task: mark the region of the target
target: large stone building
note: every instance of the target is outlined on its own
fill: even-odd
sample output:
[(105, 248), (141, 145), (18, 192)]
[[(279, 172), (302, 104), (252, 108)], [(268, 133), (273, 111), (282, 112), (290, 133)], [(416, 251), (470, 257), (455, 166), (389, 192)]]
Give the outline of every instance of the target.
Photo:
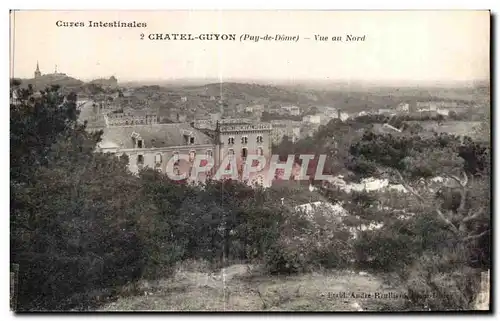
[(322, 109), (323, 110), (323, 114), (327, 117), (332, 118), (340, 118), (340, 110), (338, 110), (334, 107), (326, 106), (322, 108), (320, 108), (320, 110)]
[[(129, 158), (129, 169), (136, 174), (141, 168), (150, 167), (165, 172), (167, 163), (170, 158), (175, 155), (184, 154), (193, 156), (199, 153), (214, 154), (215, 147), (211, 138), (199, 131), (195, 130), (187, 124), (158, 124), (156, 125), (146, 125), (112, 126), (103, 129), (102, 139), (98, 146), (97, 150), (106, 153), (113, 153), (119, 156), (126, 154)], [(183, 170), (182, 165), (178, 170)]]
[(396, 108), (396, 111), (399, 112), (407, 113), (410, 112), (410, 104), (408, 103), (402, 102), (404, 103), (400, 103)]
[[(254, 124), (237, 120), (217, 122), (216, 129), (205, 133), (186, 123), (107, 126), (103, 131), (102, 139), (97, 148), (97, 152), (113, 153), (118, 156), (127, 155), (129, 159), (129, 169), (136, 174), (141, 169), (147, 167), (166, 172), (168, 162), (173, 156), (180, 160), (175, 163), (174, 172), (178, 174), (189, 174), (194, 166), (200, 164), (194, 164), (197, 155), (204, 155), (213, 160), (214, 167), (209, 172), (199, 174), (197, 179), (203, 181), (206, 177), (214, 175), (225, 159), (234, 157), (237, 168), (238, 178), (242, 178), (243, 167), (246, 163), (248, 155), (254, 154), (264, 156), (269, 161), (271, 154), (271, 142), (270, 138), (271, 124)], [(249, 175), (248, 184), (269, 185), (264, 171)], [(189, 161), (184, 161), (180, 155), (184, 155)]]
[(319, 124), (320, 124), (322, 119), (321, 114), (316, 114), (314, 115), (307, 115), (302, 118), (302, 122), (304, 123)]
[(281, 110), (284, 111), (290, 115), (295, 116), (299, 116), (301, 113), (301, 109), (299, 107), (295, 106), (283, 106), (282, 105)]
[(245, 112), (250, 113), (259, 112), (263, 112), (265, 110), (265, 106), (263, 105), (254, 105), (250, 106), (246, 106), (244, 110)]

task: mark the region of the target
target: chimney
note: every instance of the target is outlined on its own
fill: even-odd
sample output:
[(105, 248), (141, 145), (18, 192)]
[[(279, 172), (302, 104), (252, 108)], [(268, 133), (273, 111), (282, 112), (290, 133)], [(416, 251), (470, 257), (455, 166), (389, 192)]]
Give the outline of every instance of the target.
[(341, 120), (341, 111), (339, 110), (337, 111), (338, 115), (338, 119)]

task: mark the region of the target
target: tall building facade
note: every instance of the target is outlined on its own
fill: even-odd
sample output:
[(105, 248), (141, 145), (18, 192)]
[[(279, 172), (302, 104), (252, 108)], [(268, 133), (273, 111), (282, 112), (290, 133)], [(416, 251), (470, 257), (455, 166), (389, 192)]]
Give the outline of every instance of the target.
[[(268, 162), (271, 156), (271, 145), (272, 147), (271, 136), (272, 126), (268, 123), (254, 123), (242, 122), (237, 120), (233, 123), (227, 122), (218, 123), (216, 131), (216, 140), (215, 144), (216, 156), (215, 162), (217, 165), (217, 169), (221, 165), (225, 158), (234, 158), (239, 179), (243, 179), (242, 174), (246, 165), (251, 166), (255, 164), (247, 164), (248, 155), (264, 156)], [(248, 177), (248, 182), (252, 185), (256, 184), (267, 186), (266, 169), (261, 172), (253, 173)]]

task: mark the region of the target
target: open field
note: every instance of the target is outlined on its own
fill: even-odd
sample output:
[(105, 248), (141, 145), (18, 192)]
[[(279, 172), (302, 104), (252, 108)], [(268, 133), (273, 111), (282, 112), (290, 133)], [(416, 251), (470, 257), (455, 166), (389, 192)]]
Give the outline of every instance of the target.
[[(386, 285), (381, 278), (363, 272), (345, 271), (333, 271), (285, 276), (269, 276), (261, 272), (254, 266), (238, 264), (230, 266), (217, 274), (187, 270), (178, 272), (173, 280), (159, 280), (154, 286), (150, 284), (144, 285), (141, 290), (142, 295), (123, 297), (114, 302), (102, 306), (98, 311), (130, 311), (145, 310), (168, 311), (353, 311), (379, 311), (385, 308), (394, 309), (403, 305), (404, 299), (394, 296), (405, 294), (404, 289)], [(370, 295), (371, 298), (361, 298)], [(353, 294), (358, 297), (353, 298)]]

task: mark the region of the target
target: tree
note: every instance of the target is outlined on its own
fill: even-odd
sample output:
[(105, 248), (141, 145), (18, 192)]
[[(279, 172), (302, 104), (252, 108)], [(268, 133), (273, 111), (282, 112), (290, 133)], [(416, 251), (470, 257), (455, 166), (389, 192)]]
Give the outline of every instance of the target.
[(31, 85), (26, 89), (15, 84), (13, 89), (17, 94), (19, 104), (11, 104), (11, 125), (10, 133), (11, 155), (11, 180), (24, 181), (29, 178), (30, 172), (37, 166), (46, 164), (46, 157), (52, 144), (76, 127), (76, 120), (78, 116), (78, 112), (76, 108), (76, 95), (73, 94), (67, 97), (66, 101), (58, 94), (59, 86), (53, 86), (40, 93), (35, 93)]
[(105, 288), (115, 288), (140, 277), (142, 273), (144, 254), (139, 233), (138, 217), (144, 210), (138, 180), (128, 171), (126, 162), (113, 156), (93, 153), (101, 133), (88, 133), (85, 126), (77, 122), (76, 97), (73, 93), (65, 97), (60, 94), (56, 86), (37, 94), (31, 88), (19, 90), (20, 103), (11, 105), (11, 262), (20, 265), (19, 310), (68, 308), (76, 303), (87, 304), (87, 298), (76, 298), (71, 296)]
[(378, 134), (368, 131), (351, 146), (348, 167), (362, 177), (388, 178), (390, 182), (402, 184), (408, 193), (399, 193), (394, 197), (385, 192), (377, 195), (377, 206), (355, 195), (346, 202), (357, 215), (356, 219), (349, 223), (355, 226), (365, 222), (380, 220), (384, 228), (362, 231), (355, 242), (356, 254), (372, 268), (397, 271), (407, 284), (411, 309), (421, 308), (437, 310), (450, 309), (469, 309), (479, 285), (477, 268), (490, 268), (490, 145), (474, 141), (470, 138), (436, 133), (429, 135), (424, 132), (417, 135), (408, 133)]
[(316, 170), (320, 155), (326, 155), (326, 159), (323, 174), (336, 175), (340, 173), (345, 173), (346, 164), (349, 158), (349, 148), (351, 144), (359, 139), (364, 131), (372, 127), (372, 124), (366, 124), (355, 121), (350, 121), (344, 122), (338, 119), (333, 119), (326, 125), (320, 126), (317, 132), (311, 137), (306, 137), (301, 139), (294, 143), (285, 137), (279, 145), (273, 147), (273, 152), (279, 155), (281, 161), (286, 161), (287, 157), (291, 154), (295, 155), (295, 162), (299, 165), (303, 165), (299, 157), (301, 154), (314, 155), (315, 157), (309, 162), (306, 174), (312, 177), (316, 174)]
[[(488, 148), (479, 146), (469, 138), (461, 138), (445, 134), (438, 135), (428, 138), (423, 138), (417, 135), (379, 135), (372, 133), (366, 133), (360, 142), (353, 145), (350, 153), (360, 161), (367, 164), (373, 174), (390, 176), (392, 180), (401, 183), (421, 204), (432, 204), (436, 214), (456, 236), (464, 242), (474, 240), (489, 233), (487, 229), (478, 233), (476, 223), (481, 222), (489, 217), (489, 198), (483, 189), (482, 203), (477, 202), (472, 207), (473, 198), (478, 199), (478, 195), (472, 196), (477, 191), (476, 184), (485, 184), (489, 187)], [(435, 194), (431, 192), (427, 180), (434, 177), (443, 177), (448, 185), (460, 194), (459, 206), (455, 208), (448, 208), (444, 210), (436, 201)]]

